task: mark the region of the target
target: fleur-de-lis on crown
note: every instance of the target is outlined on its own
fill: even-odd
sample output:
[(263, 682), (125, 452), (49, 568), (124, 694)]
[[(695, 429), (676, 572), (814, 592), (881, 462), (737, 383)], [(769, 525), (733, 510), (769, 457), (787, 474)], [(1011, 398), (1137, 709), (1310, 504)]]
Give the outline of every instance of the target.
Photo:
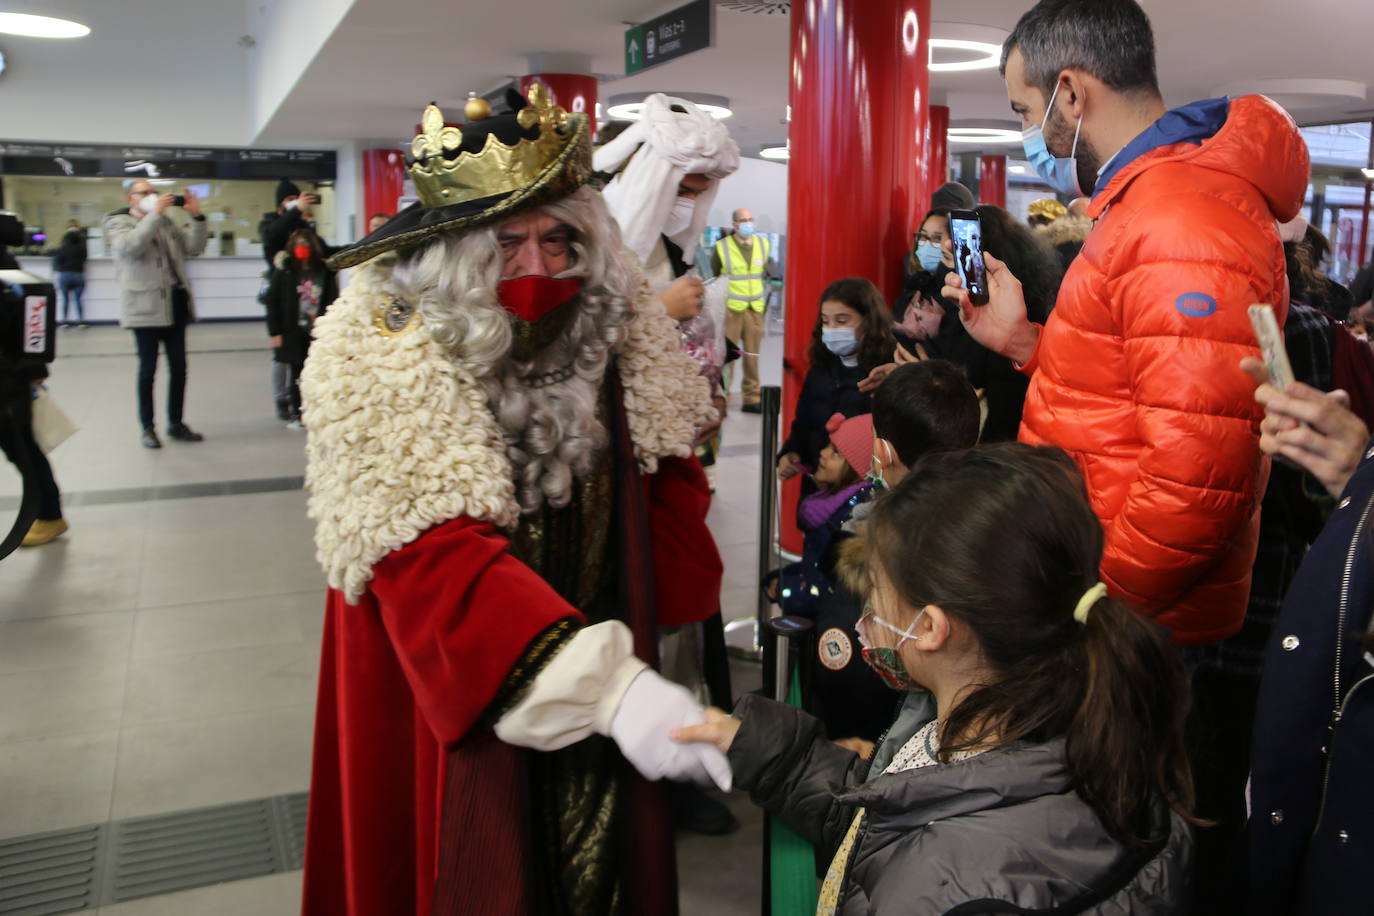
[(415, 137), (412, 144), (412, 152), (417, 165), (432, 157), (444, 158), (457, 151), (461, 145), (463, 137), (462, 132), (459, 128), (445, 125), (442, 113), (435, 103), (431, 102), (424, 111), (421, 123), (422, 133)]
[(517, 114), (517, 121), (520, 127), (527, 130), (537, 124), (541, 126), (541, 132), (552, 130), (565, 131), (568, 123), (568, 114), (564, 108), (554, 104), (548, 87), (540, 80), (534, 80), (530, 86), (527, 96), (530, 105)]

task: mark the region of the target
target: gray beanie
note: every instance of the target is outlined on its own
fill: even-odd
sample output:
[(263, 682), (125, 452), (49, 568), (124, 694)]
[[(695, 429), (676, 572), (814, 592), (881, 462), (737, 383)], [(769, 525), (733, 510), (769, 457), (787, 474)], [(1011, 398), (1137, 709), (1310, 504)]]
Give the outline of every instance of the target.
[(972, 193), (967, 187), (958, 182), (951, 181), (943, 185), (935, 191), (932, 197), (931, 209), (972, 209), (976, 203)]

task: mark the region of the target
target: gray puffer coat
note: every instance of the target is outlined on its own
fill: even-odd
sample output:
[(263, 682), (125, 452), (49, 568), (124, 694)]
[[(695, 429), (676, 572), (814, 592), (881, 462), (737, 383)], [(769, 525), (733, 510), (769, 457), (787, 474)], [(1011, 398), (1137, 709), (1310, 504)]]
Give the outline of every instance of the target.
[[(858, 808), (868, 811), (847, 865), (837, 913), (847, 916), (906, 916), (994, 914), (1171, 914), (1185, 911), (1193, 839), (1189, 825), (1159, 800), (1154, 811), (1155, 842), (1145, 847), (1126, 847), (1111, 838), (1094, 812), (1071, 787), (1062, 738), (1041, 745), (1013, 744), (957, 762), (868, 778), (870, 763), (828, 741), (818, 720), (799, 710), (747, 694), (734, 712), (743, 722), (728, 753), (737, 786), (748, 790), (755, 802), (777, 815), (830, 856), (840, 844)], [(909, 694), (897, 719), (873, 757), (872, 771), (880, 775), (902, 744), (935, 716), (934, 699), (923, 692)]]

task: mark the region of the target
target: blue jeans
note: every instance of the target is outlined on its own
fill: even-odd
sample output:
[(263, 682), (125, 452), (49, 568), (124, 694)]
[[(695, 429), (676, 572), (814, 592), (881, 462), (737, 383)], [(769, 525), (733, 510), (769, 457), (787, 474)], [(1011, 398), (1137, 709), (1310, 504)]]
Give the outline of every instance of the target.
[(61, 296), (62, 308), (62, 321), (71, 321), (72, 304), (75, 305), (76, 321), (84, 321), (84, 308), (83, 301), (85, 285), (85, 273), (79, 272), (58, 271), (57, 276), (57, 284)]

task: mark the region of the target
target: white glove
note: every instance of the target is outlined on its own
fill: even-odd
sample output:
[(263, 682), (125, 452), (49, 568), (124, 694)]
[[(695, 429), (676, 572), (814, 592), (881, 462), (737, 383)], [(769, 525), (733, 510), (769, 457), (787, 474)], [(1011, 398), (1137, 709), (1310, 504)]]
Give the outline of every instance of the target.
[(702, 743), (678, 744), (668, 737), (674, 728), (703, 723), (703, 708), (684, 687), (667, 680), (653, 670), (643, 670), (631, 682), (611, 720), (609, 733), (629, 762), (648, 780), (668, 779), (676, 781), (689, 781), (702, 785), (714, 784), (722, 790), (730, 790), (733, 776), (728, 761), (717, 747)]

